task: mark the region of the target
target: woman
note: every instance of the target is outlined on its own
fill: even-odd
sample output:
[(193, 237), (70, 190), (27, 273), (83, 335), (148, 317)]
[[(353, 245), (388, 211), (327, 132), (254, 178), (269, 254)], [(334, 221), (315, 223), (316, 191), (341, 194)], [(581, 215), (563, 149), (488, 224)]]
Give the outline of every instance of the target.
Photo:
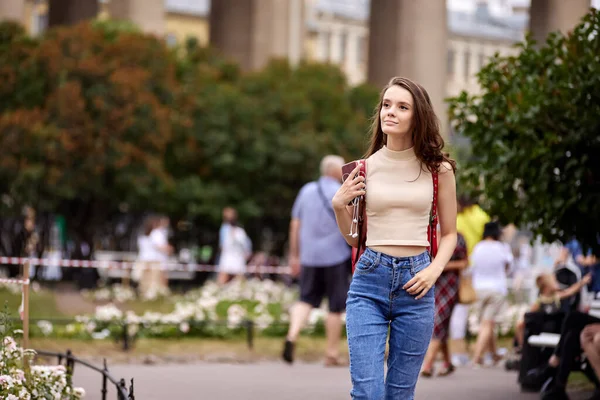
[[(363, 176), (346, 179), (332, 200), (339, 228), (349, 245), (357, 247), (359, 239), (348, 235), (353, 219), (350, 209), (346, 207), (355, 197), (366, 195), (367, 230), (366, 249), (357, 264), (347, 299), (347, 326), (353, 399), (412, 399), (420, 370), (432, 333), (434, 321), (434, 284), (452, 255), (456, 245), (456, 212), (455, 163), (442, 153), (444, 143), (439, 131), (439, 125), (428, 95), (424, 88), (408, 79), (396, 77), (382, 91), (373, 124), (371, 144), (366, 156), (368, 191)], [(432, 172), (438, 174), (438, 208), (441, 236), (437, 256), (431, 261), (428, 251), (427, 228), (429, 224), (434, 189)], [(387, 377), (384, 384), (384, 359), (388, 329), (390, 333)], [(361, 168), (359, 162), (350, 176), (357, 176)]]
[(480, 323), (473, 358), (474, 366), (481, 366), (483, 362), (483, 355), (487, 350), (491, 352), (494, 363), (498, 362), (501, 357), (496, 354), (496, 339), (495, 334), (496, 318), (502, 311), (508, 291), (507, 275), (513, 259), (512, 253), (509, 247), (500, 241), (501, 235), (500, 226), (495, 222), (489, 222), (484, 225), (483, 239), (474, 248), (471, 257), (473, 286), (477, 294), (477, 307)]
[(437, 376), (446, 376), (453, 372), (455, 368), (452, 364), (448, 344), (450, 319), (455, 305), (458, 301), (459, 275), (461, 270), (468, 266), (467, 247), (464, 237), (459, 233), (457, 235), (457, 245), (451, 258), (436, 283), (435, 300), (435, 320), (432, 340), (426, 355), (423, 369), (421, 374), (426, 377), (431, 377), (433, 374), (433, 364), (439, 351), (442, 351), (444, 366)]
[(251, 254), (251, 242), (244, 229), (239, 226), (236, 219), (232, 218), (229, 222), (229, 226), (223, 235), (223, 240), (221, 246), (221, 252), (219, 260), (217, 282), (219, 285), (223, 285), (236, 276), (240, 276), (246, 274), (246, 264)]
[[(158, 293), (163, 292), (168, 288), (168, 280), (166, 274), (163, 270), (163, 263), (167, 261), (169, 257), (173, 252), (173, 248), (168, 242), (168, 230), (169, 220), (165, 217), (149, 217), (144, 224), (144, 234), (138, 238), (138, 259), (139, 263), (133, 276), (134, 281), (140, 279), (139, 288), (140, 295), (144, 298), (154, 298)], [(139, 268), (147, 268), (142, 270)]]

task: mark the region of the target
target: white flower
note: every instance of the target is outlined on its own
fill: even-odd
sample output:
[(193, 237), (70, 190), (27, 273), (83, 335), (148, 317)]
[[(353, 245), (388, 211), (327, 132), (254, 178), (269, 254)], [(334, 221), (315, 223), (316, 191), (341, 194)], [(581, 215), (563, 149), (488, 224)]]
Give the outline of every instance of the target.
[(325, 315), (326, 313), (323, 309), (319, 308), (320, 309), (313, 309), (310, 314), (309, 317), (309, 325), (314, 325), (318, 323), (320, 321), (324, 320)]
[(179, 327), (180, 331), (184, 333), (188, 333), (190, 329), (190, 327), (188, 323), (186, 322), (184, 322), (179, 325)]
[(44, 320), (42, 320), (37, 322), (37, 325), (45, 336), (49, 336), (53, 331), (53, 326), (51, 322)]
[(239, 326), (246, 315), (246, 310), (241, 306), (237, 304), (232, 304), (227, 311), (227, 323), (229, 328), (234, 328)]
[(110, 335), (110, 331), (107, 329), (103, 329), (103, 330), (99, 332), (95, 332), (91, 333), (91, 337), (94, 339), (98, 340), (102, 340), (108, 338)]
[(118, 309), (114, 304), (109, 304), (105, 306), (100, 306), (96, 307), (95, 318), (100, 321), (105, 321), (118, 320), (122, 319), (123, 315), (122, 311)]
[(262, 330), (266, 328), (271, 324), (273, 323), (274, 319), (270, 314), (265, 313), (260, 315), (254, 320), (256, 327), (260, 330)]

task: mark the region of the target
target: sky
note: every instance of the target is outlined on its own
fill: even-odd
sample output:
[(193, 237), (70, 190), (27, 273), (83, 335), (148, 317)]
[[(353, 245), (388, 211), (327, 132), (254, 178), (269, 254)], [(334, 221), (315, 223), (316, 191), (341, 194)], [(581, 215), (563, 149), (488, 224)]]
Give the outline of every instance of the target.
[[(507, 11), (508, 7), (512, 4), (519, 4), (528, 5), (530, 2), (530, 0), (488, 0), (489, 4), (490, 10), (493, 14), (501, 14)], [(478, 0), (447, 0), (447, 4), (450, 9), (458, 11), (473, 11), (475, 8)], [(600, 0), (592, 0), (591, 2), (592, 6), (596, 8), (600, 8)]]

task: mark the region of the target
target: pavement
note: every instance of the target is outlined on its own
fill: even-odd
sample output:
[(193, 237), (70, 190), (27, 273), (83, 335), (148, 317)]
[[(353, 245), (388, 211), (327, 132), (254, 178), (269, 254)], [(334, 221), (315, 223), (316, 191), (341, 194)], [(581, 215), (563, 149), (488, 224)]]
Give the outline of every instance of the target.
[[(351, 388), (348, 368), (326, 368), (321, 364), (297, 363), (292, 366), (275, 362), (260, 362), (248, 364), (227, 364), (204, 362), (185, 364), (138, 365), (134, 364), (108, 366), (113, 377), (135, 379), (135, 400), (231, 399), (248, 400), (276, 399), (281, 400), (343, 400), (350, 399), (349, 392)], [(507, 372), (501, 367), (475, 369), (468, 367), (461, 367), (452, 375), (447, 377), (421, 378), (418, 383), (415, 399), (420, 400), (436, 399), (449, 400), (527, 400), (539, 399), (539, 393), (521, 393), (516, 381), (517, 377), (516, 372)], [(75, 369), (74, 384), (87, 390), (85, 400), (101, 400), (101, 384), (100, 374), (80, 366)], [(114, 388), (110, 388), (108, 399), (117, 399)], [(571, 396), (571, 400), (582, 400), (586, 398), (581, 396)]]

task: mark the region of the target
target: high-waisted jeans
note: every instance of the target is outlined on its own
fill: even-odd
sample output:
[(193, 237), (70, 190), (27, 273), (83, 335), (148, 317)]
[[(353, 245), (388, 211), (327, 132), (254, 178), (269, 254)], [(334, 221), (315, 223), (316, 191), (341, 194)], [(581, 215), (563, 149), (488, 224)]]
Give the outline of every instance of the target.
[[(348, 294), (346, 322), (350, 359), (350, 371), (353, 388), (351, 392), (352, 400), (412, 400), (423, 360), (431, 338), (434, 324), (434, 287), (422, 298), (417, 300), (402, 287), (417, 273), (430, 265), (430, 255), (426, 252), (416, 256), (396, 258), (367, 248), (357, 263)], [(389, 331), (389, 348), (387, 377), (384, 382), (384, 358)]]

